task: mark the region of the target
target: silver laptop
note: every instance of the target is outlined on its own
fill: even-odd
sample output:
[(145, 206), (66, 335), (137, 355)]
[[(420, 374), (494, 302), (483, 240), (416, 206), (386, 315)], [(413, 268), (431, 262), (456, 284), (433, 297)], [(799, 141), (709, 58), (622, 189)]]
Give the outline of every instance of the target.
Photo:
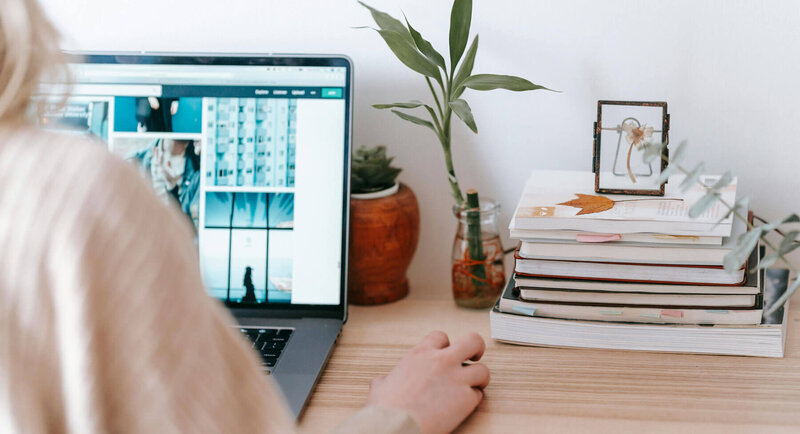
[[(193, 223), (204, 282), (209, 294), (227, 306), (240, 323), (239, 329), (262, 358), (264, 373), (273, 376), (284, 393), (295, 416), (299, 416), (328, 359), (347, 315), (346, 285), (349, 202), (349, 163), (352, 123), (352, 65), (345, 56), (304, 56), (81, 53), (73, 55), (70, 67), (74, 83), (66, 106), (53, 103), (39, 120), (43, 127), (100, 138), (110, 151), (138, 167), (162, 200), (181, 208), (186, 219)], [(44, 96), (63, 93), (63, 87), (55, 84), (42, 86)]]

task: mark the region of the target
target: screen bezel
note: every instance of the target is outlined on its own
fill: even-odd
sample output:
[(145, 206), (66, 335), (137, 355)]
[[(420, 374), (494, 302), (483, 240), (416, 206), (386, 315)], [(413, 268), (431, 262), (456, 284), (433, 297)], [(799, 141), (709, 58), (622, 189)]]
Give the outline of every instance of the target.
[(221, 301), (237, 317), (282, 317), (307, 317), (338, 318), (345, 321), (347, 317), (347, 285), (350, 197), (350, 161), (352, 137), (352, 103), (353, 95), (352, 62), (346, 55), (288, 55), (217, 53), (126, 53), (104, 52), (68, 52), (68, 63), (77, 64), (138, 64), (191, 65), (272, 66), (344, 67), (346, 71), (345, 89), (343, 93), (345, 102), (345, 139), (343, 168), (344, 172), (342, 202), (343, 211), (341, 253), (340, 292), (339, 305), (292, 304), (269, 304), (256, 308), (242, 307), (238, 304)]

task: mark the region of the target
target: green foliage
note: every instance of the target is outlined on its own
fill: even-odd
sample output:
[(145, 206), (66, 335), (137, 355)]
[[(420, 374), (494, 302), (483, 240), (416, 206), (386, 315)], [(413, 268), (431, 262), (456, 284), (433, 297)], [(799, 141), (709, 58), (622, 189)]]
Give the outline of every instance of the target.
[(367, 193), (379, 191), (393, 186), (397, 177), (402, 169), (390, 166), (395, 157), (387, 157), (386, 152), (386, 147), (381, 145), (371, 148), (363, 146), (356, 151), (352, 159), (351, 188), (351, 193)]
[[(419, 101), (372, 105), (378, 109), (390, 109), (397, 116), (404, 120), (430, 129), (435, 133), (443, 148), (448, 176), (454, 199), (458, 205), (463, 205), (464, 198), (453, 166), (451, 148), (451, 123), (453, 112), (472, 132), (479, 132), (470, 107), (461, 96), (467, 88), (481, 91), (504, 89), (513, 91), (550, 90), (519, 77), (505, 75), (483, 74), (471, 75), (478, 47), (478, 35), (474, 37), (472, 44), (466, 50), (471, 26), (472, 0), (454, 0), (450, 17), (449, 40), (449, 67), (445, 61), (445, 57), (405, 18), (405, 25), (399, 20), (362, 2), (358, 2), (369, 10), (377, 27), (377, 31), (394, 55), (406, 66), (424, 77), (434, 100), (434, 104), (425, 104)], [(425, 108), (427, 116), (416, 116), (400, 110), (420, 109)], [(438, 90), (434, 88), (433, 81), (438, 85)]]
[[(770, 314), (779, 309), (800, 286), (800, 276), (796, 268), (786, 256), (800, 247), (799, 230), (793, 230), (785, 234), (781, 230), (787, 225), (800, 223), (800, 216), (792, 214), (782, 219), (756, 226), (750, 222), (744, 212), (749, 202), (748, 198), (742, 198), (732, 205), (721, 199), (720, 191), (729, 185), (735, 177), (729, 170), (712, 186), (707, 186), (699, 182), (704, 166), (701, 161), (691, 172), (679, 164), (686, 158), (686, 144), (684, 140), (670, 158), (664, 158), (661, 153), (666, 144), (652, 144), (645, 148), (643, 157), (644, 163), (649, 163), (661, 157), (669, 164), (660, 177), (664, 182), (671, 174), (681, 172), (687, 176), (680, 186), (683, 192), (695, 185), (700, 185), (706, 190), (706, 194), (690, 207), (689, 216), (695, 218), (718, 202), (729, 210), (721, 221), (731, 216), (746, 222), (749, 230), (737, 239), (735, 247), (724, 258), (724, 266), (726, 270), (735, 270), (741, 268), (760, 241), (767, 248), (767, 252), (760, 262), (758, 268), (766, 268), (781, 262), (794, 273), (795, 279), (789, 286), (784, 294), (770, 306), (766, 306), (766, 313)], [(780, 238), (779, 244), (773, 244), (769, 238), (770, 234)]]

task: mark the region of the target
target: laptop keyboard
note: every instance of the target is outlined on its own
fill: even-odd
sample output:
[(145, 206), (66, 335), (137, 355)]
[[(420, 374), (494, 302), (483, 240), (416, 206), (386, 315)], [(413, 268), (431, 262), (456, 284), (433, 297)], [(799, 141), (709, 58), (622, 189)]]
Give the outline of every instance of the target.
[(240, 328), (240, 330), (252, 343), (252, 347), (261, 355), (262, 361), (262, 365), (267, 373), (271, 373), (280, 358), (281, 354), (292, 334), (293, 329), (260, 328)]

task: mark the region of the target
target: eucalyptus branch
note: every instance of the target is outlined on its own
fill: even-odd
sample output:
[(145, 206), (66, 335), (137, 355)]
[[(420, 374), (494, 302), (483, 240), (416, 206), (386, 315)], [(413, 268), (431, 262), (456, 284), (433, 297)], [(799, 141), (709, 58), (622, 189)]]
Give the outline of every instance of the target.
[[(700, 214), (710, 207), (714, 202), (718, 202), (728, 210), (726, 217), (731, 215), (747, 224), (748, 232), (739, 238), (733, 251), (726, 255), (726, 268), (735, 263), (740, 267), (744, 262), (741, 257), (750, 255), (747, 248), (751, 243), (753, 248), (757, 248), (757, 241), (760, 240), (771, 253), (765, 256), (758, 268), (766, 268), (780, 260), (794, 274), (795, 279), (783, 294), (766, 309), (766, 314), (771, 314), (782, 307), (785, 303), (800, 286), (800, 275), (797, 268), (786, 255), (800, 246), (796, 239), (798, 232), (790, 232), (785, 234), (778, 228), (783, 224), (800, 222), (800, 218), (795, 213), (778, 222), (760, 225), (755, 225), (745, 216), (740, 212), (741, 202), (730, 204), (720, 196), (719, 191), (731, 182), (722, 182), (726, 177), (733, 179), (729, 172), (723, 176), (719, 182), (712, 186), (699, 183), (699, 173), (703, 166), (702, 162), (691, 172), (680, 164), (685, 152), (686, 142), (682, 142), (672, 158), (665, 156), (662, 151), (665, 145), (647, 145), (652, 149), (646, 149), (644, 157), (646, 163), (657, 151), (661, 159), (668, 164), (668, 170), (682, 172), (692, 183), (680, 186), (685, 189), (698, 184), (704, 189), (705, 195), (690, 210), (690, 216), (694, 208), (698, 206), (696, 214)], [(775, 232), (781, 238), (781, 242), (776, 246), (767, 237), (771, 232)], [(665, 172), (662, 177), (669, 174)], [(736, 262), (731, 261), (736, 258)], [(710, 198), (704, 201), (706, 197)]]

